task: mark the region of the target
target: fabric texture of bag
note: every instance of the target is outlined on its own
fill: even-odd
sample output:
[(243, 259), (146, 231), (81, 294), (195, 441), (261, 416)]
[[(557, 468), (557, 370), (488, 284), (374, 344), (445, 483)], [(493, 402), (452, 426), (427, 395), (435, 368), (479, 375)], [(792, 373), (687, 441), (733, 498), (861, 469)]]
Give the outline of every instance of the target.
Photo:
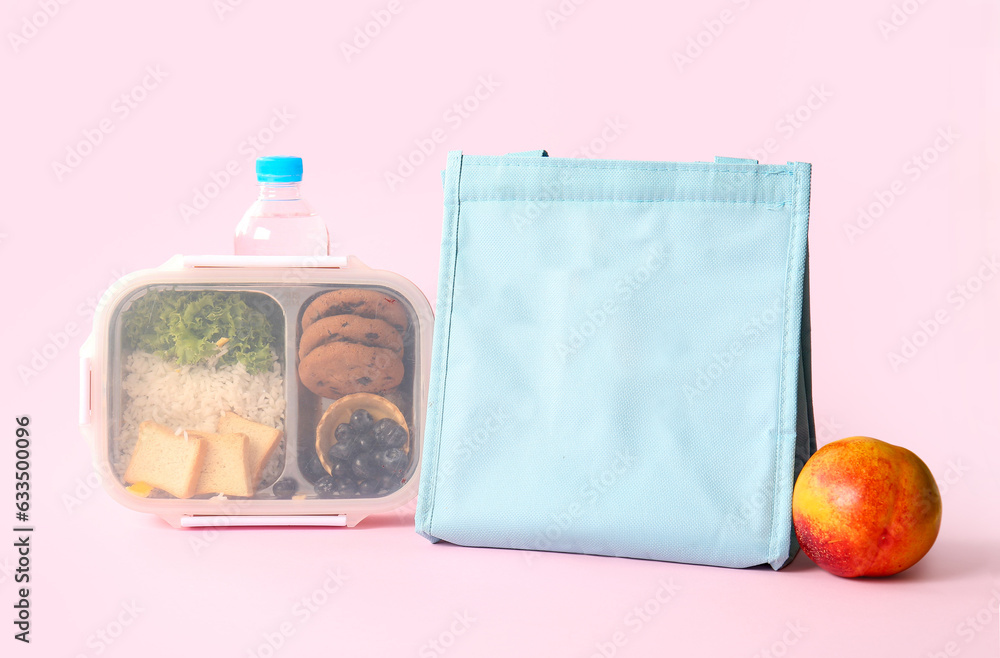
[(430, 386), (416, 527), (424, 537), (462, 545), (570, 552), (734, 567), (785, 566), (798, 550), (790, 516), (795, 475), (816, 448), (811, 401), (807, 245), (811, 165), (764, 165), (735, 157), (690, 163), (582, 160), (543, 157), (544, 151), (488, 157), (451, 152), (444, 178), (445, 208)]

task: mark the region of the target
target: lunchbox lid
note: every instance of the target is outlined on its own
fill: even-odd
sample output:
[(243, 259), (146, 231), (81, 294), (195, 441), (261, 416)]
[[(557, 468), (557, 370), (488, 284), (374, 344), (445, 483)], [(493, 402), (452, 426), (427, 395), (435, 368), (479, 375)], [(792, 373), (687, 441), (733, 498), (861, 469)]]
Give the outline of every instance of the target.
[[(368, 268), (357, 257), (216, 256), (175, 255), (160, 267), (129, 273), (111, 285), (101, 298), (95, 312), (93, 330), (80, 349), (80, 427), (91, 446), (94, 463), (109, 494), (120, 504), (138, 511), (156, 514), (175, 527), (266, 525), (333, 525), (353, 526), (367, 515), (397, 509), (416, 497), (430, 361), (433, 309), (419, 288), (400, 274)], [(136, 296), (153, 287), (198, 291), (233, 290), (265, 295), (276, 292), (278, 298), (287, 291), (286, 299), (300, 300), (327, 290), (351, 288), (387, 290), (387, 301), (399, 300), (411, 316), (412, 366), (410, 396), (409, 459), (408, 476), (399, 488), (379, 497), (336, 498), (300, 497), (291, 499), (215, 497), (207, 498), (145, 498), (129, 492), (111, 457), (113, 436), (122, 419), (112, 417), (115, 396), (122, 397), (121, 380), (112, 370), (120, 367), (122, 352), (117, 319)], [(284, 326), (283, 384), (285, 392), (284, 433), (284, 469), (295, 455), (291, 443), (301, 446), (315, 438), (300, 430), (309, 419), (297, 420), (306, 402), (310, 402), (309, 413), (318, 414), (317, 402), (302, 401), (309, 394), (297, 380), (295, 335), (305, 303), (296, 300), (297, 308), (281, 308)], [(319, 403), (330, 404), (326, 399), (315, 396)]]

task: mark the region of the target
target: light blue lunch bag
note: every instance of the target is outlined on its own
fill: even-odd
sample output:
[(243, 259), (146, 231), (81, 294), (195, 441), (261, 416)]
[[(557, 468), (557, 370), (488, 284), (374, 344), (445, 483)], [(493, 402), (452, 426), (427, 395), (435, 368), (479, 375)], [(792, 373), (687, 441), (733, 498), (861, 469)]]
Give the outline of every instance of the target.
[(550, 158), (540, 151), (496, 157), (449, 154), (444, 178), (445, 210), (430, 387), (416, 527), (424, 537), (463, 545), (571, 552), (736, 567), (768, 564), (779, 570), (798, 552), (790, 516), (794, 477), (815, 448), (810, 376), (807, 245), (811, 165), (760, 165), (751, 159), (717, 158), (714, 163), (608, 161)]

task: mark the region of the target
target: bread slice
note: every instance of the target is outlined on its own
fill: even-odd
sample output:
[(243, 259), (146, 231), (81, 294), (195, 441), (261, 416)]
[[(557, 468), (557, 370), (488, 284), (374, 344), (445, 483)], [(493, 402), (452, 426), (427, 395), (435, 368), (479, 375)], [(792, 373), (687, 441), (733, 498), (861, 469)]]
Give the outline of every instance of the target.
[(282, 431), (271, 427), (251, 421), (227, 410), (220, 419), (218, 429), (219, 433), (242, 433), (248, 435), (250, 443), (251, 479), (254, 486), (259, 483), (265, 466), (282, 438)]
[(196, 494), (217, 493), (234, 496), (249, 497), (254, 494), (254, 485), (251, 479), (251, 471), (249, 439), (245, 433), (224, 433), (216, 434), (196, 432), (189, 432), (189, 436), (200, 438), (205, 444), (206, 452), (196, 489)]
[(194, 495), (206, 452), (204, 442), (197, 437), (177, 435), (169, 428), (151, 421), (144, 421), (139, 426), (138, 439), (124, 478), (130, 485), (143, 482), (180, 498), (188, 498)]

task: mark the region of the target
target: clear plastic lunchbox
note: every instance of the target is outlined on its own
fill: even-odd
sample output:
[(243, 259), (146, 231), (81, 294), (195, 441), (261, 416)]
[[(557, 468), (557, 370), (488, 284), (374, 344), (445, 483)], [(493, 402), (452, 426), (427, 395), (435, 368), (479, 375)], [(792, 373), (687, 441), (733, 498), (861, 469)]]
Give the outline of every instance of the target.
[(368, 515), (400, 508), (417, 494), (434, 313), (417, 286), (398, 274), (369, 268), (353, 257), (176, 256), (161, 267), (124, 276), (105, 293), (95, 315), (93, 331), (81, 350), (81, 428), (91, 442), (95, 464), (111, 497), (131, 509), (157, 515), (176, 527), (269, 525), (353, 526)]

